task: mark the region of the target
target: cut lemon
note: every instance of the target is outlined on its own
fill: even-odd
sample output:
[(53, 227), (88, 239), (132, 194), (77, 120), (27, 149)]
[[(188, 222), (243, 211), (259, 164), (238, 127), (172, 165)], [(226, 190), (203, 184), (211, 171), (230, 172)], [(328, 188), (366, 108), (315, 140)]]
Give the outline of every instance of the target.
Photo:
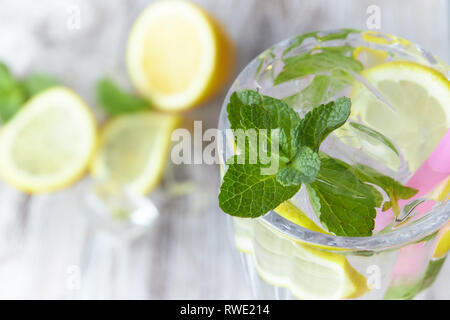
[(134, 193), (145, 194), (155, 187), (162, 175), (167, 159), (171, 135), (178, 123), (178, 117), (154, 112), (143, 112), (124, 115), (114, 118), (107, 123), (101, 132), (100, 145), (91, 167), (91, 175), (103, 181), (112, 181), (126, 186)]
[(450, 175), (430, 192), (429, 197), (437, 201), (443, 201), (449, 198), (450, 194)]
[[(294, 241), (285, 237), (261, 220), (253, 220), (234, 218), (235, 243), (238, 249), (244, 253), (252, 255), (259, 275), (267, 282), (275, 286), (287, 288), (299, 299), (339, 299), (360, 297), (368, 291), (366, 278), (350, 265), (344, 253), (338, 253), (322, 250), (317, 247)], [(285, 202), (276, 209), (279, 214), (295, 223), (319, 232), (325, 232), (290, 202)]]
[(177, 110), (186, 109), (196, 105), (211, 97), (223, 86), (231, 74), (234, 61), (234, 50), (231, 42), (221, 27), (207, 14), (197, 6), (187, 1), (179, 1), (169, 0), (154, 3), (144, 10), (135, 23), (130, 33), (127, 48), (127, 66), (130, 77), (137, 91), (153, 102), (156, 107), (166, 110)]
[(354, 58), (362, 62), (363, 64), (366, 68), (372, 67), (380, 64), (386, 62), (388, 55), (386, 51), (364, 47), (358, 46), (360, 47), (356, 47), (352, 54)]
[[(355, 121), (359, 118), (365, 124), (385, 136), (400, 149), (409, 165), (409, 171), (414, 172), (431, 153), (450, 127), (450, 82), (439, 72), (431, 68), (411, 62), (403, 61), (396, 61), (386, 63), (364, 70), (362, 75), (373, 88), (378, 91), (380, 98), (360, 83), (355, 84), (351, 93), (352, 107), (351, 118)], [(399, 164), (395, 154), (389, 151), (383, 152), (382, 146), (373, 144), (373, 150), (369, 150), (371, 145), (366, 146), (366, 151), (373, 155), (379, 155), (381, 160), (392, 168), (397, 169), (393, 164)]]
[(63, 87), (55, 87), (39, 94), (26, 103), (15, 117), (3, 127), (0, 133), (0, 174), (5, 180), (21, 190), (30, 193), (49, 192), (65, 187), (83, 175), (96, 145), (96, 122), (90, 110), (81, 98), (75, 92)]
[(439, 259), (444, 257), (450, 249), (450, 223), (447, 223), (445, 227), (440, 231), (440, 233), (438, 237), (438, 242), (435, 249), (433, 256), (433, 258)]
[(276, 208), (275, 210), (279, 215), (292, 222), (304, 228), (314, 231), (322, 233), (330, 234), (321, 228), (304, 213), (300, 209), (293, 205), (289, 201), (285, 201)]

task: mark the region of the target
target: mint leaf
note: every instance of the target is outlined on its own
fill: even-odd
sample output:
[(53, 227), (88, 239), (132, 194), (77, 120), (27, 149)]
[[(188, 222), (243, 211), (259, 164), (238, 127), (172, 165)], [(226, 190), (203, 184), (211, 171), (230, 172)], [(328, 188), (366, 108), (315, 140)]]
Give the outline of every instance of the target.
[(27, 96), (24, 89), (18, 80), (13, 77), (6, 65), (0, 62), (0, 122), (4, 123), (10, 120), (18, 111), (27, 99)]
[(234, 163), (229, 165), (225, 175), (220, 189), (219, 198), (219, 205), (222, 210), (227, 213), (234, 216), (255, 218), (264, 214), (278, 206), (278, 205), (294, 196), (300, 188), (300, 186), (284, 186), (278, 182), (275, 175), (261, 175), (261, 165), (257, 164), (237, 164), (237, 156), (235, 156)]
[(148, 110), (150, 105), (147, 101), (143, 99), (130, 94), (120, 89), (115, 83), (110, 80), (105, 78), (101, 80), (97, 83), (97, 96), (99, 101), (106, 112), (110, 115), (116, 115), (126, 113), (130, 113)]
[(339, 236), (370, 236), (374, 227), (374, 219), (376, 215), (376, 208), (379, 201), (379, 196), (375, 196), (378, 192), (375, 188), (362, 182), (347, 163), (328, 157), (321, 157), (321, 167), (316, 180), (308, 185), (307, 189), (308, 195), (315, 211), (323, 225), (331, 232)]
[(360, 180), (366, 182), (379, 186), (383, 190), (384, 190), (389, 197), (390, 201), (383, 204), (382, 210), (385, 211), (392, 207), (395, 216), (398, 216), (400, 209), (399, 211), (398, 201), (402, 199), (405, 200), (409, 199), (417, 194), (418, 190), (403, 185), (392, 178), (384, 175), (372, 168), (362, 164), (357, 164), (353, 166), (353, 170)]
[[(258, 150), (264, 145), (263, 142), (265, 141), (265, 155), (271, 156), (272, 142), (272, 130), (276, 124), (273, 124), (269, 114), (265, 109), (260, 106), (254, 105), (245, 105), (240, 109), (241, 117), (241, 126), (246, 129), (239, 132), (235, 130), (235, 136), (238, 148), (242, 151), (248, 149), (251, 154), (260, 158), (253, 158), (261, 161), (260, 157), (264, 155)], [(252, 132), (250, 132), (251, 129), (256, 129)], [(240, 134), (244, 135), (243, 138)]]
[(22, 106), (29, 98), (46, 89), (53, 86), (58, 85), (58, 81), (54, 77), (42, 74), (32, 74), (27, 76), (21, 81), (13, 76), (6, 65), (0, 61), (0, 122), (7, 122), (19, 111)]
[(242, 118), (241, 109), (246, 106), (253, 105), (262, 105), (262, 97), (259, 93), (254, 90), (240, 90), (236, 91), (231, 95), (230, 100), (227, 106), (227, 111), (228, 119), (230, 123), (231, 129), (235, 130), (238, 129), (247, 129), (241, 122)]
[(396, 148), (390, 140), (388, 139), (383, 135), (377, 131), (373, 129), (362, 124), (361, 124), (354, 122), (349, 122), (349, 125), (361, 132), (362, 132), (375, 139), (379, 141), (388, 147), (398, 156), (399, 154), (398, 150)]
[(274, 86), (284, 82), (303, 77), (304, 76), (314, 74), (327, 73), (334, 69), (342, 69), (351, 72), (359, 73), (363, 69), (363, 65), (357, 60), (352, 57), (348, 57), (335, 50), (330, 50), (328, 47), (327, 50), (323, 50), (318, 53), (308, 53), (297, 56), (289, 57), (284, 59), (284, 65), (282, 71), (278, 74), (274, 80)]
[[(230, 101), (227, 106), (228, 119), (233, 130), (241, 129), (245, 130), (250, 129), (273, 129), (280, 128), (280, 153), (290, 159), (295, 156), (295, 145), (293, 140), (293, 136), (295, 129), (300, 123), (300, 118), (295, 111), (282, 101), (268, 96), (261, 95), (253, 90), (241, 90), (232, 94)], [(258, 115), (259, 119), (255, 118), (253, 123), (249, 121), (249, 117), (253, 117), (257, 115), (248, 115), (246, 108), (253, 107), (253, 112), (257, 112), (255, 108), (260, 108), (264, 110)], [(263, 116), (266, 120), (262, 120)]]
[(293, 160), (280, 170), (279, 171), (276, 176), (277, 181), (284, 186), (299, 185), (302, 183), (307, 183), (311, 182), (315, 179), (320, 168), (320, 162), (319, 157), (317, 153), (313, 151), (308, 147), (302, 146), (299, 150)]
[(310, 147), (312, 150), (317, 152), (321, 143), (331, 132), (344, 124), (350, 114), (351, 103), (349, 98), (343, 97), (331, 102), (320, 106), (307, 113), (301, 121), (301, 124), (296, 129), (294, 136), (297, 145), (306, 146)]
[(283, 56), (287, 54), (294, 49), (298, 47), (308, 38), (314, 38), (319, 41), (324, 41), (342, 39), (346, 39), (350, 33), (360, 33), (360, 31), (355, 29), (343, 29), (324, 34), (320, 31), (307, 33), (296, 37), (288, 47), (283, 51)]
[(27, 76), (23, 79), (22, 84), (29, 98), (51, 87), (59, 85), (59, 81), (55, 78), (49, 75), (39, 73), (35, 73)]
[(353, 76), (344, 70), (340, 69), (335, 69), (331, 71), (330, 75), (316, 75), (308, 86), (307, 86), (301, 91), (283, 99), (289, 106), (295, 109), (310, 110), (334, 97), (342, 89), (353, 82), (354, 78)]
[(272, 123), (272, 119), (267, 111), (260, 105), (245, 105), (241, 107), (240, 111), (241, 127), (247, 129), (275, 129), (278, 124), (276, 123)]
[(291, 107), (295, 109), (300, 109), (304, 110), (306, 109), (310, 109), (322, 103), (325, 99), (326, 95), (330, 82), (330, 77), (326, 75), (318, 75), (313, 78), (311, 83), (300, 92), (292, 95), (283, 99), (283, 101)]

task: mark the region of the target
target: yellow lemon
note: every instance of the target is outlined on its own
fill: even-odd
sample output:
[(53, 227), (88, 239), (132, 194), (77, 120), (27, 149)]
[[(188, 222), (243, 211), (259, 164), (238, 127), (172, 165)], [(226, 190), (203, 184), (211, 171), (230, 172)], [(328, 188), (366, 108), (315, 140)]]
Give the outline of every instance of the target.
[(68, 186), (82, 176), (87, 167), (95, 148), (97, 139), (96, 122), (89, 108), (77, 94), (69, 89), (62, 87), (56, 87), (47, 90), (37, 95), (24, 105), (17, 115), (2, 128), (0, 135), (0, 174), (5, 180), (24, 192), (36, 193), (53, 191)]
[[(450, 127), (450, 82), (439, 72), (431, 68), (415, 63), (407, 61), (394, 61), (381, 64), (363, 71), (362, 75), (370, 85), (374, 87), (383, 98), (384, 102), (359, 82), (354, 85), (351, 93), (352, 107), (351, 119), (357, 120), (359, 116), (362, 122), (385, 136), (400, 149), (408, 162), (410, 171), (414, 172), (431, 153)], [(396, 170), (396, 154), (385, 148), (386, 153), (381, 150), (382, 146), (373, 144), (373, 152), (370, 152), (370, 145), (365, 150), (372, 154), (381, 156), (380, 160)]]
[(198, 6), (186, 1), (169, 0), (154, 3), (144, 10), (136, 21), (130, 33), (127, 46), (127, 64), (128, 72), (133, 84), (138, 92), (150, 100), (157, 108), (165, 110), (181, 110), (191, 108), (212, 97), (225, 83), (232, 74), (234, 63), (234, 48), (229, 38), (220, 25)]
[(156, 186), (162, 175), (167, 159), (171, 134), (179, 122), (179, 118), (173, 115), (163, 114), (156, 112), (142, 112), (123, 115), (112, 119), (106, 124), (101, 133), (99, 147), (91, 166), (91, 173), (93, 177), (105, 181), (111, 181), (126, 186), (135, 193), (146, 194)]
[[(326, 251), (326, 247), (306, 244), (287, 238), (261, 220), (253, 220), (238, 218), (234, 218), (235, 244), (242, 253), (253, 255), (258, 273), (265, 281), (273, 285), (290, 289), (293, 295), (300, 299), (333, 299), (354, 298), (364, 295), (368, 290), (366, 278), (353, 268), (342, 251), (331, 248), (328, 249), (339, 252)], [(322, 233), (326, 233), (300, 210), (288, 201), (286, 201), (274, 210), (285, 218), (303, 227)]]

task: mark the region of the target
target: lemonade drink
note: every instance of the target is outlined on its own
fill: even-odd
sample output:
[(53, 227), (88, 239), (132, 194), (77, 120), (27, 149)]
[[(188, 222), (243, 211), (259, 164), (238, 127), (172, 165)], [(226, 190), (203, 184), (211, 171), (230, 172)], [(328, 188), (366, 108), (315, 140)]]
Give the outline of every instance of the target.
[[(329, 32), (314, 32), (284, 41), (265, 51), (244, 69), (233, 84), (226, 98), (219, 122), (219, 129), (262, 128), (280, 132), (279, 171), (272, 176), (259, 176), (252, 166), (228, 164), (232, 155), (253, 152), (251, 141), (241, 146), (228, 134), (219, 143), (223, 182), (219, 199), (220, 207), (232, 216), (233, 240), (240, 253), (255, 297), (266, 299), (347, 299), (352, 298), (375, 299), (409, 299), (417, 296), (431, 285), (445, 260), (450, 242), (448, 234), (450, 211), (448, 173), (440, 173), (439, 182), (422, 192), (420, 184), (412, 187), (408, 184), (443, 138), (450, 126), (450, 85), (446, 76), (450, 70), (447, 65), (421, 48), (402, 38), (376, 33), (345, 29)], [(351, 104), (351, 111), (337, 124), (347, 104)], [(320, 126), (322, 121), (328, 124), (327, 131)], [(287, 107), (295, 111), (299, 120), (289, 111)], [(296, 135), (295, 126), (302, 127)], [(294, 152), (294, 140), (299, 142)], [(250, 151), (240, 150), (247, 145)], [(278, 107), (279, 113), (270, 112)]]

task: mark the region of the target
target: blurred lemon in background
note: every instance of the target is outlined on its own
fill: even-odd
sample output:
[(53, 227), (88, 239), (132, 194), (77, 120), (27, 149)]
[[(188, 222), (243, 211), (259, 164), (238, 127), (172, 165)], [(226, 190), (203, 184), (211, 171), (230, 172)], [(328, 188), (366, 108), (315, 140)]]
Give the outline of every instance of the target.
[(64, 87), (55, 87), (46, 90), (29, 100), (14, 117), (0, 130), (0, 175), (8, 182), (22, 191), (33, 193), (47, 192), (66, 187), (82, 176), (87, 166), (95, 148), (97, 139), (96, 122), (89, 108), (81, 98), (74, 92)]
[(232, 73), (234, 62), (234, 50), (233, 45), (221, 26), (199, 7), (187, 1), (168, 0), (154, 3), (144, 10), (136, 21), (130, 33), (127, 46), (127, 66), (129, 75), (134, 86), (139, 93), (150, 100), (158, 109), (171, 111), (188, 109), (210, 98), (221, 89)]
[(158, 183), (164, 170), (171, 141), (171, 134), (179, 122), (179, 118), (177, 116), (155, 112), (140, 112), (138, 113), (125, 114), (111, 119), (102, 130), (100, 138), (100, 145), (91, 166), (91, 173), (93, 177), (106, 181), (113, 181), (124, 185), (134, 193), (145, 194), (152, 190)]

